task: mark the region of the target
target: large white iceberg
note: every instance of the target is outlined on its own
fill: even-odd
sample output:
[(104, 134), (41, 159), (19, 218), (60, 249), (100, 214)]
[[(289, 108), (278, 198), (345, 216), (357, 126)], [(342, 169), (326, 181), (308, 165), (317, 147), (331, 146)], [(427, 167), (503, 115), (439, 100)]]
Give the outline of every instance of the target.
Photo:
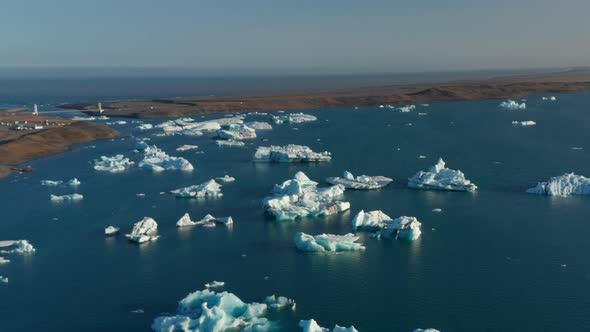
[(94, 169), (98, 171), (105, 171), (113, 173), (122, 172), (130, 167), (135, 163), (126, 158), (120, 154), (110, 157), (102, 156), (97, 160), (94, 161)]
[(340, 184), (344, 186), (348, 189), (367, 190), (372, 189), (376, 189), (381, 188), (387, 186), (393, 179), (382, 176), (371, 176), (363, 175), (355, 177), (349, 172), (345, 171), (342, 177), (330, 177), (325, 180), (331, 184)]
[(143, 151), (144, 155), (144, 159), (140, 162), (139, 162), (138, 166), (144, 168), (157, 172), (168, 170), (173, 170), (192, 171), (194, 168), (192, 164), (184, 158), (180, 157), (174, 157), (169, 155), (165, 152), (154, 145), (148, 145)]
[(247, 122), (246, 125), (247, 126), (255, 130), (271, 130), (273, 129), (272, 125), (266, 122), (253, 121), (251, 122)]
[(317, 182), (312, 181), (302, 172), (297, 172), (293, 178), (275, 186), (272, 192), (272, 196), (266, 197), (263, 201), (263, 205), (267, 212), (272, 215), (278, 220), (293, 220), (299, 217), (311, 217), (324, 216), (333, 214), (350, 209), (350, 203), (338, 200), (337, 197), (342, 195), (346, 189), (341, 185), (335, 185), (331, 187), (323, 188), (317, 188)]
[(5, 241), (0, 241), (0, 254), (12, 254), (16, 253), (21, 254), (32, 253), (36, 251), (33, 245), (27, 240), (9, 240)]
[(432, 166), (428, 172), (420, 171), (408, 180), (408, 187), (413, 188), (458, 191), (467, 191), (471, 192), (476, 190), (477, 186), (466, 179), (463, 173), (459, 170), (453, 170), (445, 167), (445, 163), (440, 157), (438, 161), (434, 166)]
[(401, 239), (414, 240), (420, 237), (421, 233), (421, 223), (414, 217), (403, 216), (395, 219), (392, 219), (380, 210), (365, 212), (362, 209), (354, 218), (352, 222), (353, 230), (365, 230), (374, 231), (374, 236), (378, 238), (385, 237), (394, 237)]
[(220, 130), (223, 125), (228, 125), (232, 124), (243, 123), (243, 117), (228, 117), (200, 122), (196, 122), (191, 118), (182, 118), (174, 120), (170, 120), (157, 125), (155, 127), (163, 130), (162, 135), (165, 136), (180, 135), (195, 136), (199, 136), (203, 135), (203, 132), (207, 132)]
[(322, 234), (313, 236), (301, 232), (296, 233), (294, 238), (296, 247), (299, 251), (314, 252), (339, 251), (349, 251), (362, 250), (367, 249), (361, 244), (355, 242), (360, 238), (352, 234), (339, 235), (327, 234)]
[(567, 173), (560, 176), (552, 177), (546, 182), (540, 182), (534, 187), (527, 190), (527, 193), (543, 195), (556, 196), (583, 195), (590, 195), (590, 179), (580, 175), (576, 175), (573, 173)]
[(331, 154), (327, 151), (316, 153), (308, 147), (299, 145), (290, 144), (285, 146), (258, 147), (253, 160), (256, 162), (322, 162), (331, 160)]
[(256, 138), (256, 131), (244, 124), (238, 123), (234, 124), (224, 125), (217, 133), (221, 139), (230, 140), (239, 140), (252, 139)]
[(143, 219), (134, 224), (133, 228), (131, 233), (124, 235), (131, 241), (141, 243), (155, 240), (159, 237), (156, 235), (158, 226), (155, 220), (149, 217), (144, 217)]
[[(289, 307), (294, 308), (296, 304), (291, 300), (281, 297), (267, 297), (264, 303), (246, 303), (232, 293), (222, 292), (217, 293), (208, 289), (188, 294), (185, 298), (179, 301), (176, 315), (162, 316), (156, 318), (151, 327), (155, 332), (212, 332), (235, 331), (267, 331), (272, 329), (276, 323), (268, 319), (268, 315), (271, 310), (278, 310)], [(277, 305), (286, 302), (285, 306)]]
[(501, 102), (499, 106), (502, 108), (515, 110), (520, 109), (526, 109), (526, 103), (523, 103), (525, 102), (519, 104), (518, 102), (508, 99), (510, 100), (508, 100)]
[(74, 178), (69, 180), (64, 183), (64, 181), (59, 180), (53, 181), (55, 180), (42, 180), (41, 183), (42, 186), (58, 186), (62, 185), (77, 186), (81, 184), (81, 182), (76, 178)]
[(350, 328), (343, 327), (336, 325), (335, 326), (332, 330), (325, 328), (321, 327), (314, 319), (309, 319), (311, 320), (301, 320), (299, 323), (299, 327), (303, 328), (303, 332), (358, 332), (354, 326), (348, 327)]
[(215, 198), (223, 196), (221, 189), (222, 185), (218, 184), (215, 180), (212, 179), (208, 181), (201, 184), (188, 186), (183, 188), (176, 189), (171, 191), (176, 197), (185, 198)]
[(217, 223), (227, 226), (231, 226), (233, 223), (233, 217), (221, 217), (217, 218), (209, 214), (208, 214), (202, 219), (198, 221), (193, 221), (188, 213), (186, 213), (177, 221), (176, 226), (179, 227), (192, 226), (215, 227)]
[(50, 195), (50, 200), (54, 202), (74, 201), (78, 201), (83, 199), (85, 197), (84, 196), (80, 194), (74, 193), (75, 194), (61, 195), (62, 196), (56, 195)]
[(276, 124), (291, 123), (295, 123), (293, 124), (308, 122), (317, 120), (317, 117), (316, 117), (312, 115), (301, 113), (291, 113), (289, 114), (274, 115), (273, 114), (272, 119)]

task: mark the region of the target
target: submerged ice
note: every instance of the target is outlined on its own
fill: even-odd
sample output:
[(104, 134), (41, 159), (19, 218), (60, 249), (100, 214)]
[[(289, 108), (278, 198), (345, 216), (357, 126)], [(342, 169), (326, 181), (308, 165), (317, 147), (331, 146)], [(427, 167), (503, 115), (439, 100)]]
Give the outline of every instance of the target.
[(363, 175), (355, 177), (349, 171), (345, 171), (342, 177), (330, 177), (325, 180), (331, 184), (340, 184), (349, 189), (365, 190), (376, 189), (381, 188), (387, 186), (393, 179), (382, 176), (371, 176)]
[(527, 190), (527, 193), (552, 196), (586, 195), (590, 195), (590, 179), (583, 176), (572, 173), (567, 173), (560, 176), (552, 177), (547, 182), (538, 182), (536, 186)]
[(302, 172), (297, 172), (293, 178), (275, 186), (272, 192), (272, 196), (266, 197), (263, 201), (263, 205), (266, 211), (278, 220), (293, 220), (300, 217), (313, 217), (324, 216), (333, 214), (350, 209), (350, 203), (338, 200), (337, 197), (342, 195), (345, 190), (344, 186), (340, 185), (324, 188), (318, 188), (317, 183), (311, 180)]
[(464, 174), (459, 170), (453, 170), (445, 167), (445, 163), (440, 157), (438, 161), (428, 172), (420, 171), (408, 180), (408, 187), (413, 188), (457, 191), (467, 191), (471, 192), (476, 190), (477, 186), (466, 179)]
[(329, 151), (319, 152), (315, 152), (308, 147), (299, 145), (290, 144), (285, 146), (258, 147), (255, 153), (253, 161), (258, 162), (316, 162), (331, 161), (331, 155)]
[(327, 234), (323, 234), (312, 236), (299, 231), (295, 236), (295, 244), (297, 249), (301, 251), (312, 252), (341, 251), (349, 251), (362, 250), (367, 249), (361, 244), (355, 242), (360, 238), (352, 234), (339, 235)]

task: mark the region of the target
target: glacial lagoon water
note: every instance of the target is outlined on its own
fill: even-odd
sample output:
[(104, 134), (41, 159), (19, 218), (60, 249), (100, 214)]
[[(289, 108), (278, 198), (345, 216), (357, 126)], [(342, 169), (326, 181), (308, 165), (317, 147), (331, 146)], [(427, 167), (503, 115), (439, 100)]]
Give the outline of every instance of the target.
[[(273, 131), (258, 131), (258, 140), (248, 141), (245, 148), (223, 148), (215, 145), (211, 135), (197, 136), (153, 137), (154, 131), (139, 132), (131, 122), (116, 126), (124, 135), (119, 139), (76, 146), (73, 151), (28, 163), (37, 171), (0, 180), (0, 239), (29, 239), (38, 250), (34, 255), (10, 255), (11, 263), (0, 266), (0, 274), (11, 281), (0, 285), (0, 331), (83, 331), (88, 332), (149, 331), (153, 319), (163, 313), (175, 313), (178, 300), (213, 280), (225, 281), (226, 289), (249, 303), (276, 293), (296, 300), (297, 309), (274, 315), (284, 331), (299, 331), (298, 320), (313, 318), (326, 327), (354, 325), (361, 332), (403, 331), (431, 327), (447, 332), (474, 331), (557, 331), (590, 329), (590, 240), (590, 197), (547, 197), (525, 194), (525, 190), (543, 179), (569, 172), (590, 176), (590, 93), (558, 95), (556, 102), (542, 101), (540, 96), (529, 96), (526, 110), (511, 111), (498, 108), (499, 100), (469, 102), (435, 103), (406, 114), (374, 107), (305, 111), (320, 118), (314, 123), (274, 125)], [(345, 169), (357, 174), (382, 175), (395, 179), (389, 187), (374, 191), (347, 191), (344, 198), (352, 204), (351, 211), (324, 218), (279, 223), (264, 215), (260, 200), (275, 186), (302, 170), (312, 179), (324, 184), (325, 177), (340, 176)], [(295, 249), (293, 238), (296, 232), (345, 234), (351, 231), (351, 219), (360, 210), (382, 210), (392, 217), (415, 216), (422, 222), (422, 237), (413, 242), (374, 239), (362, 232), (360, 241), (368, 248), (364, 251), (327, 254), (302, 253)], [(173, 171), (154, 173), (136, 167), (117, 175), (94, 171), (90, 162), (100, 156), (122, 153), (137, 162), (141, 156), (132, 152), (136, 138), (146, 137), (171, 155), (183, 156), (196, 167), (192, 173)], [(451, 169), (461, 169), (480, 189), (475, 193), (425, 191), (407, 189), (407, 177), (434, 164), (440, 155)], [(282, 145), (291, 143), (307, 145), (316, 151), (329, 150), (333, 155), (332, 162), (317, 164), (263, 164), (250, 162), (257, 145)], [(164, 192), (226, 174), (236, 177), (237, 181), (223, 185), (223, 198), (204, 200), (178, 199)], [(105, 226), (119, 226), (123, 234), (146, 215), (158, 221), (160, 240), (140, 245), (130, 243), (122, 236), (104, 237)], [(233, 228), (177, 228), (174, 223), (187, 211), (196, 220), (207, 214), (234, 217)], [(49, 201), (49, 195), (75, 192), (67, 187), (50, 188), (39, 185), (43, 179), (65, 180), (75, 177), (83, 183), (74, 191), (84, 195), (83, 201), (57, 204)], [(200, 146), (198, 150), (175, 152), (175, 148), (186, 143)], [(517, 127), (511, 121), (536, 120), (537, 126)], [(247, 116), (248, 120), (269, 121), (269, 116)]]

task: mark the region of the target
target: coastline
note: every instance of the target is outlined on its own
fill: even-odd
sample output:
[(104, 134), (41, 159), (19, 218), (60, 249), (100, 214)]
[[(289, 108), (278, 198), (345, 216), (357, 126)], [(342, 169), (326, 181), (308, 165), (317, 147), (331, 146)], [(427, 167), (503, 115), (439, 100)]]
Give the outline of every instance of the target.
[[(328, 109), (336, 107), (375, 106), (383, 104), (395, 105), (452, 101), (459, 101), (493, 99), (522, 98), (532, 94), (577, 92), (590, 91), (590, 69), (580, 69), (542, 74), (519, 75), (475, 80), (451, 81), (444, 83), (395, 85), (339, 90), (329, 90), (300, 93), (211, 97), (180, 98), (103, 102), (104, 115), (111, 117), (124, 117), (150, 119), (238, 112), (269, 112), (281, 110)], [(95, 103), (61, 104), (62, 108), (80, 110), (89, 115), (97, 115)]]
[(68, 120), (23, 114), (7, 111), (5, 115), (0, 115), (0, 122), (29, 121), (27, 122), (35, 121), (39, 122), (48, 121), (60, 125), (44, 129), (28, 131), (20, 131), (4, 129), (0, 131), (2, 140), (0, 142), (0, 179), (12, 174), (12, 172), (18, 170), (18, 165), (37, 159), (53, 155), (71, 150), (74, 144), (85, 143), (98, 140), (114, 138), (121, 134), (114, 129), (104, 125), (81, 121), (72, 121)]

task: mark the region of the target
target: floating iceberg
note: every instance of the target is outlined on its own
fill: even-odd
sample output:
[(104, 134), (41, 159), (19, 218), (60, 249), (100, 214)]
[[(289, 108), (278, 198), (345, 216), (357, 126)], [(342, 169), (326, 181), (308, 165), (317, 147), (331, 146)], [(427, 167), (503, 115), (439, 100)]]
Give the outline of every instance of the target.
[(290, 144), (286, 146), (281, 146), (259, 147), (255, 153), (254, 158), (254, 162), (322, 162), (331, 160), (331, 156), (330, 152), (326, 151), (318, 153), (313, 151), (308, 147), (299, 145)]
[(234, 182), (236, 179), (233, 177), (226, 174), (222, 177), (217, 177), (214, 179), (224, 183)]
[(112, 226), (107, 226), (104, 231), (107, 236), (113, 235), (118, 233), (120, 228)]
[(218, 146), (240, 147), (246, 146), (245, 145), (245, 143), (240, 141), (234, 140), (217, 140), (215, 141)]
[(295, 123), (295, 124), (314, 121), (318, 120), (315, 116), (302, 113), (291, 113), (289, 114), (274, 115), (273, 114), (272, 119), (276, 124), (291, 123)]
[(526, 103), (519, 103), (513, 100), (508, 100), (501, 102), (499, 106), (502, 108), (515, 110), (520, 109), (526, 109)]
[(0, 257), (0, 265), (5, 264), (6, 264), (10, 263), (10, 260), (3, 258), (5, 257)]
[(221, 189), (222, 185), (218, 184), (215, 180), (212, 179), (208, 181), (201, 184), (186, 187), (173, 190), (170, 192), (177, 197), (184, 198), (192, 198), (190, 197), (199, 198), (216, 198), (222, 196)]
[(421, 233), (421, 223), (414, 217), (403, 216), (395, 219), (392, 219), (380, 210), (365, 212), (362, 209), (354, 218), (352, 222), (353, 230), (366, 230), (375, 231), (374, 236), (378, 238), (385, 237), (394, 237), (409, 240), (414, 240), (420, 237)]
[[(64, 184), (64, 181), (59, 181), (61, 180), (56, 181), (50, 180), (42, 180), (41, 183), (42, 186), (59, 186)], [(77, 178), (73, 178), (73, 179), (66, 181), (65, 184), (71, 186), (77, 186), (81, 184), (81, 183)]]
[(397, 109), (399, 112), (406, 113), (414, 111), (416, 108), (416, 106), (414, 105), (405, 105), (407, 106), (398, 107)]
[(153, 129), (153, 125), (148, 123), (146, 124), (139, 124), (141, 125), (137, 126), (137, 129), (142, 130), (148, 130)]
[(206, 283), (205, 286), (207, 288), (216, 288), (223, 287), (225, 284), (225, 282), (221, 281), (212, 281), (214, 282)]
[(302, 172), (297, 172), (293, 178), (284, 182), (280, 185), (275, 185), (272, 196), (266, 197), (263, 201), (263, 205), (266, 211), (272, 215), (278, 220), (293, 220), (299, 217), (314, 217), (330, 215), (350, 209), (350, 203), (337, 200), (336, 197), (341, 196), (345, 190), (344, 186), (340, 185), (324, 188), (317, 188), (317, 182), (312, 181)]
[(314, 236), (299, 232), (295, 236), (295, 244), (297, 249), (301, 251), (314, 252), (339, 251), (349, 251), (362, 250), (367, 249), (361, 244), (355, 242), (360, 238), (352, 234), (339, 235), (327, 234), (322, 234)]
[(0, 282), (3, 283), (8, 283), (9, 280), (8, 277), (4, 277), (0, 276)]
[(176, 151), (182, 152), (192, 150), (200, 148), (196, 145), (183, 145), (176, 148)]
[(573, 173), (567, 173), (560, 176), (552, 177), (546, 182), (540, 182), (534, 187), (527, 190), (527, 193), (543, 195), (556, 196), (583, 195), (590, 195), (590, 179), (580, 175), (576, 175)]
[(78, 201), (83, 199), (85, 197), (84, 196), (80, 194), (74, 193), (75, 194), (61, 195), (62, 196), (54, 195), (50, 195), (50, 200), (54, 202), (74, 201)]
[(440, 157), (436, 165), (432, 166), (428, 172), (420, 171), (408, 180), (408, 187), (413, 188), (458, 191), (467, 191), (472, 192), (476, 190), (477, 186), (466, 179), (462, 171), (445, 168), (445, 163)]
[[(151, 327), (155, 332), (171, 332), (176, 331), (195, 332), (206, 331), (210, 332), (233, 331), (266, 331), (272, 329), (275, 323), (267, 318), (269, 310), (278, 310), (284, 308), (273, 306), (273, 303), (246, 303), (232, 293), (224, 292), (217, 293), (208, 289), (191, 293), (179, 301), (177, 314), (170, 316), (161, 316), (156, 318)], [(293, 309), (295, 305), (293, 301), (287, 301)]]
[(239, 140), (252, 139), (256, 138), (256, 131), (249, 127), (244, 124), (230, 124), (228, 125), (224, 125), (221, 130), (217, 132), (218, 136), (222, 139), (229, 140)]
[(73, 179), (66, 181), (66, 185), (73, 186), (78, 186), (82, 183), (76, 178), (73, 178)]
[(137, 166), (151, 170), (155, 172), (160, 172), (166, 170), (174, 170), (191, 171), (194, 169), (193, 165), (184, 158), (180, 157), (176, 157), (170, 156), (165, 152), (158, 148), (154, 144), (146, 147), (143, 151), (144, 155), (144, 159)]
[(419, 328), (417, 329), (416, 329), (412, 332), (440, 332), (439, 330), (431, 328), (423, 329)]
[(387, 186), (393, 179), (381, 176), (371, 176), (363, 175), (355, 177), (349, 172), (345, 171), (342, 178), (338, 177), (330, 177), (325, 180), (331, 184), (340, 184), (349, 189), (365, 190), (376, 189), (381, 188)]
[(105, 156), (101, 156), (100, 159), (94, 161), (94, 169), (98, 171), (105, 171), (113, 173), (122, 172), (130, 167), (135, 163), (126, 158), (120, 154), (110, 157)]
[(131, 232), (131, 233), (125, 235), (129, 240), (134, 242), (141, 243), (155, 240), (159, 237), (156, 235), (158, 225), (155, 220), (149, 217), (144, 217), (140, 222), (135, 223)]
[(537, 122), (528, 120), (526, 121), (512, 121), (512, 124), (516, 126), (532, 126), (537, 124), (535, 123)]
[(247, 122), (246, 125), (247, 126), (255, 130), (271, 130), (273, 129), (272, 125), (266, 122), (253, 121), (251, 122)]
[(10, 240), (6, 241), (0, 241), (0, 254), (23, 254), (32, 253), (36, 251), (32, 244), (27, 240)]
[(230, 226), (233, 225), (233, 217), (221, 217), (217, 218), (209, 214), (208, 214), (202, 219), (198, 221), (192, 221), (188, 213), (185, 213), (178, 221), (176, 224), (177, 227), (192, 226), (214, 227), (218, 224), (222, 224), (226, 226)]
[(542, 100), (546, 101), (547, 100), (555, 101), (556, 99), (556, 97), (554, 96), (550, 96), (552, 97), (542, 97)]
[(354, 326), (352, 326), (348, 328), (335, 325), (334, 329), (331, 330), (326, 328), (321, 327), (314, 319), (309, 319), (311, 320), (301, 320), (299, 323), (299, 327), (303, 328), (303, 332), (357, 332), (359, 331), (354, 328)]
[(199, 136), (203, 135), (203, 132), (215, 131), (220, 130), (223, 125), (226, 125), (243, 123), (243, 117), (231, 117), (227, 118), (223, 118), (200, 122), (196, 122), (191, 118), (182, 118), (174, 120), (170, 120), (154, 126), (163, 130), (162, 136), (182, 135), (193, 136)]

